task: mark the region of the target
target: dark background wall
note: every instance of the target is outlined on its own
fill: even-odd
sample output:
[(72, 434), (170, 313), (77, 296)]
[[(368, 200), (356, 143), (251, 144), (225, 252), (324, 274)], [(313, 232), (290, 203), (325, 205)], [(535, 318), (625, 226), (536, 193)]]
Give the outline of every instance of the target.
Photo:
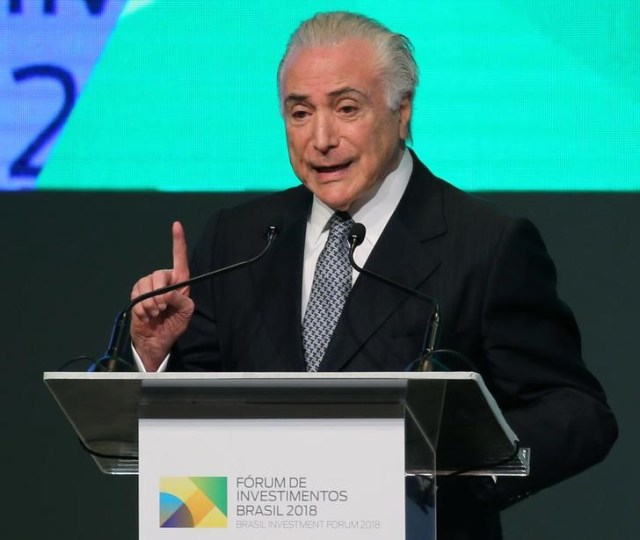
[[(137, 538), (137, 478), (101, 476), (92, 460), (81, 450), (70, 427), (42, 382), (42, 372), (55, 369), (65, 361), (81, 354), (100, 355), (105, 349), (114, 315), (126, 303), (131, 285), (141, 274), (170, 264), (170, 222), (181, 219), (193, 244), (211, 211), (250, 198), (252, 194), (56, 193), (6, 193), (0, 196), (0, 250), (2, 325), (0, 344), (0, 392), (2, 408), (2, 440), (1, 447), (3, 538), (130, 539)], [(639, 333), (640, 277), (640, 194), (534, 194), (495, 193), (482, 195), (513, 214), (530, 217), (537, 223), (558, 266), (561, 296), (573, 307), (582, 330), (585, 360), (604, 386), (620, 424), (621, 437), (608, 459), (594, 469), (521, 503), (503, 514), (508, 539), (562, 539), (640, 538), (637, 513), (637, 457), (640, 453), (637, 415), (640, 402), (636, 388), (640, 375), (636, 343)]]

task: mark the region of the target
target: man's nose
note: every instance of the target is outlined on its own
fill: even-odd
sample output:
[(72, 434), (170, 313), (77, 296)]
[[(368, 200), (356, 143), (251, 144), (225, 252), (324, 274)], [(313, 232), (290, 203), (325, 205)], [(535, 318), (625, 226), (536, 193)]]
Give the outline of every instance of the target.
[(339, 139), (337, 127), (335, 123), (335, 119), (330, 114), (320, 113), (315, 116), (313, 130), (313, 143), (315, 148), (320, 152), (325, 153), (338, 145)]

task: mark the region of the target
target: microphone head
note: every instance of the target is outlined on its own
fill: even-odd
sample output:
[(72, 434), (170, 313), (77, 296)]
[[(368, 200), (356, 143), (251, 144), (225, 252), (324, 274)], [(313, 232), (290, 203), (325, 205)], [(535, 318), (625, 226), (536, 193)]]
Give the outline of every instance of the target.
[(350, 229), (348, 234), (348, 238), (349, 244), (353, 247), (359, 246), (363, 242), (366, 235), (366, 229), (364, 225), (360, 223), (355, 223)]
[(273, 241), (278, 235), (279, 231), (277, 226), (275, 225), (271, 225), (266, 228), (267, 237), (269, 242)]

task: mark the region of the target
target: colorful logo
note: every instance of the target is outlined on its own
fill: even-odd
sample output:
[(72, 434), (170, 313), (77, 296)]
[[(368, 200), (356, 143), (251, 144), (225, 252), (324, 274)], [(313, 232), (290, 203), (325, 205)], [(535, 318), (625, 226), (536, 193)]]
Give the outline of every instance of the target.
[(160, 528), (227, 528), (227, 477), (161, 477), (160, 482)]

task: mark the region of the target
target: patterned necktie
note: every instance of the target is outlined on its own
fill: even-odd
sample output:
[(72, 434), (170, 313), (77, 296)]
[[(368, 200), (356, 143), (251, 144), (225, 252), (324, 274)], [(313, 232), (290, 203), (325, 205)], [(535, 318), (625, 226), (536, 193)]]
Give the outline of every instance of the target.
[(312, 372), (317, 371), (341, 313), (351, 287), (352, 270), (348, 258), (349, 248), (347, 240), (348, 233), (354, 222), (346, 213), (335, 213), (329, 221), (330, 229), (328, 239), (317, 261), (309, 300), (302, 324), (302, 335), (307, 371)]

